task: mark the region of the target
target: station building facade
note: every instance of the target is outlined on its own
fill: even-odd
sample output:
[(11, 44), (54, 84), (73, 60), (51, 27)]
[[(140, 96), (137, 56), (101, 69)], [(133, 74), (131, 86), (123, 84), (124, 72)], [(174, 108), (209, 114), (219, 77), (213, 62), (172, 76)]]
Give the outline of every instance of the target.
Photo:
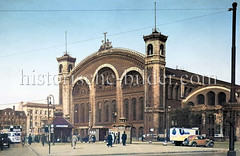
[[(79, 133), (83, 137), (93, 132), (97, 135), (97, 140), (102, 140), (107, 131), (119, 127), (130, 127), (133, 139), (141, 139), (143, 134), (156, 134), (162, 137), (166, 137), (167, 132), (170, 127), (178, 127), (177, 121), (177, 117), (173, 115), (169, 115), (174, 109), (186, 107), (191, 107), (191, 111), (200, 112), (199, 125), (201, 132), (207, 136), (224, 138), (228, 136), (228, 127), (224, 120), (224, 104), (229, 100), (230, 90), (230, 84), (213, 78), (206, 77), (178, 69), (173, 69), (166, 67), (166, 45), (167, 37), (159, 32), (155, 31), (148, 35), (143, 37), (145, 44), (145, 54), (133, 50), (122, 48), (113, 48), (110, 42), (105, 40), (98, 51), (92, 54), (75, 65), (76, 58), (70, 56), (67, 52), (62, 56), (57, 58), (59, 66), (59, 77), (60, 81), (59, 88), (59, 103), (62, 107), (64, 117), (68, 119), (75, 127), (75, 133)], [(240, 136), (239, 127), (236, 132)]]

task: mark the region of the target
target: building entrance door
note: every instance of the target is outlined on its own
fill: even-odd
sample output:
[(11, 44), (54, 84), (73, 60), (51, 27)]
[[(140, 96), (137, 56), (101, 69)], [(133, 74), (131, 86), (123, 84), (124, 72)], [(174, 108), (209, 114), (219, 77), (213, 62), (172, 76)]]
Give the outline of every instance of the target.
[(103, 129), (99, 129), (99, 141), (104, 141), (104, 139), (108, 131), (108, 129), (106, 128), (101, 128)]

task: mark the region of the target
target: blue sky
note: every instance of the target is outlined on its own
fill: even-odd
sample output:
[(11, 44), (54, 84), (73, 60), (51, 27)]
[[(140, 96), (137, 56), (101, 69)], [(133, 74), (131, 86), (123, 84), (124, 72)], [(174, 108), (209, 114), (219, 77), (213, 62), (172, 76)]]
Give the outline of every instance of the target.
[[(72, 56), (77, 58), (77, 63), (92, 53), (98, 50), (101, 44), (103, 37), (103, 32), (108, 32), (108, 37), (112, 43), (113, 47), (122, 47), (132, 49), (144, 53), (145, 49), (142, 37), (151, 33), (154, 23), (154, 4), (154, 0), (106, 0), (102, 1), (96, 0), (21, 0), (17, 1), (13, 0), (0, 0), (0, 10), (13, 10), (11, 11), (0, 11), (0, 67), (1, 75), (0, 80), (1, 84), (0, 93), (0, 108), (8, 107), (12, 107), (12, 103), (43, 100), (50, 94), (54, 95), (58, 103), (58, 86), (54, 85), (45, 85), (41, 86), (33, 85), (21, 85), (21, 73), (23, 69), (24, 74), (33, 75), (38, 75), (57, 74), (58, 70), (58, 66), (56, 58), (62, 55), (64, 51), (64, 32), (68, 31), (68, 50)], [(200, 74), (211, 75), (216, 75), (220, 80), (230, 81), (231, 38), (232, 16), (232, 12), (227, 12), (228, 8), (232, 7), (233, 0), (170, 0), (166, 1), (162, 0), (156, 0), (157, 6), (157, 24), (160, 31), (169, 37), (167, 43), (167, 67), (176, 68), (176, 67)], [(17, 10), (89, 10), (87, 11), (15, 11)], [(123, 10), (144, 9), (140, 11), (112, 11), (116, 9)], [(239, 72), (239, 64), (237, 64), (237, 82), (239, 85)], [(221, 12), (217, 14), (201, 17), (198, 16), (211, 14)], [(196, 17), (190, 20), (182, 21), (180, 20)], [(239, 56), (237, 53), (237, 62), (239, 62)], [(239, 17), (239, 9), (236, 16)], [(239, 24), (239, 19), (237, 22), (237, 29)], [(237, 37), (239, 37), (239, 31), (237, 31)], [(97, 10), (107, 10), (105, 11), (95, 11)], [(239, 39), (236, 44), (239, 45)]]

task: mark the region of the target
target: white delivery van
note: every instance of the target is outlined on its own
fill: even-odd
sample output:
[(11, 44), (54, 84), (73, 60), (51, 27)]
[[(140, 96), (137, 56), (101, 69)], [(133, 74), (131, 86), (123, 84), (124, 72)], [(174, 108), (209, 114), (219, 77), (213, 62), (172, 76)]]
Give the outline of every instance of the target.
[(170, 128), (170, 141), (173, 141), (176, 146), (177, 146), (181, 145), (186, 138), (191, 135), (199, 135), (199, 128), (178, 128), (172, 127), (174, 128)]

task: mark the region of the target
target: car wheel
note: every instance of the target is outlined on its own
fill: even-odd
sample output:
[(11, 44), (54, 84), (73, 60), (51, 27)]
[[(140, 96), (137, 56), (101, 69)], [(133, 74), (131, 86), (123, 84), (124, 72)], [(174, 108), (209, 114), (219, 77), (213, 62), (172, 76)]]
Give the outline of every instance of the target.
[(213, 148), (214, 144), (212, 143), (211, 142), (208, 146), (208, 147)]
[(198, 144), (194, 142), (193, 144), (192, 142), (192, 147), (196, 147), (197, 145)]

